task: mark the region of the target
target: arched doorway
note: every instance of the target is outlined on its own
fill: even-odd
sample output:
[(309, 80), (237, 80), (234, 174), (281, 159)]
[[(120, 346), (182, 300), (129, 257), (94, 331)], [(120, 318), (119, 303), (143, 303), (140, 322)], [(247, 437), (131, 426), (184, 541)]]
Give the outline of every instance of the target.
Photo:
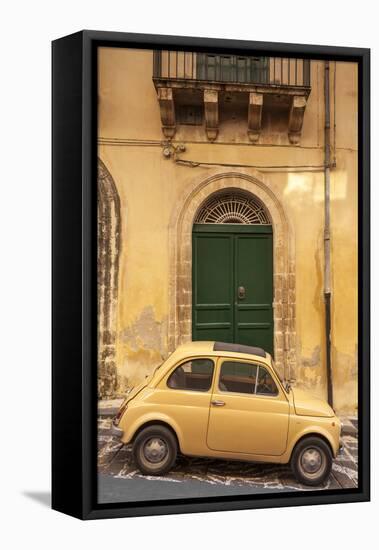
[(273, 241), (273, 280), (274, 353), (277, 368), (289, 378), (296, 370), (296, 294), (295, 247), (294, 232), (279, 199), (280, 191), (265, 175), (258, 171), (241, 169), (237, 172), (229, 172), (217, 171), (207, 177), (202, 174), (192, 178), (192, 183), (184, 190), (173, 211), (169, 227), (170, 271), (169, 287), (170, 291), (170, 301), (168, 325), (168, 348), (171, 352), (180, 344), (192, 340), (193, 306), (192, 291), (193, 287), (192, 280), (193, 270), (192, 233), (197, 214), (209, 198), (227, 189), (242, 190), (258, 199), (271, 220)]
[(192, 233), (192, 340), (216, 340), (262, 347), (272, 354), (274, 353), (273, 284), (273, 236), (271, 220), (265, 207), (260, 200), (248, 191), (241, 189), (226, 188), (211, 195), (202, 204), (196, 213)]
[(97, 233), (98, 241), (97, 251), (98, 281), (97, 287), (98, 303), (98, 394), (101, 398), (113, 396), (117, 387), (116, 356), (116, 334), (117, 314), (116, 310), (118, 289), (119, 260), (121, 245), (121, 221), (120, 200), (114, 180), (102, 161), (98, 158), (98, 176), (97, 180), (98, 190), (97, 196), (98, 208)]

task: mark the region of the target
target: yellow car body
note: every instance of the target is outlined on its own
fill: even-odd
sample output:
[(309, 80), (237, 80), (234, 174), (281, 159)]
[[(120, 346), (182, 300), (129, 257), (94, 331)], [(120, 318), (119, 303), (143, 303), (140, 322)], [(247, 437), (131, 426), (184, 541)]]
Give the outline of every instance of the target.
[[(113, 432), (126, 444), (132, 443), (144, 427), (157, 424), (165, 426), (175, 434), (180, 452), (184, 455), (288, 464), (296, 444), (306, 436), (316, 436), (327, 443), (334, 458), (337, 454), (340, 446), (341, 423), (331, 407), (324, 401), (296, 388), (291, 388), (280, 379), (269, 353), (244, 353), (245, 347), (239, 346), (243, 351), (218, 350), (215, 342), (198, 341), (182, 345), (151, 375), (131, 391), (123, 403), (113, 425)], [(189, 364), (205, 360), (205, 365), (213, 365), (210, 387), (206, 390), (182, 389), (170, 386), (170, 378), (184, 364)], [(249, 394), (238, 391), (238, 383), (248, 383), (247, 377), (235, 375), (242, 363), (255, 372), (266, 376), (265, 392), (268, 387), (271, 394)], [(190, 372), (191, 380), (200, 380), (203, 375)], [(234, 349), (233, 345), (223, 347)], [(259, 382), (255, 379), (255, 389)]]

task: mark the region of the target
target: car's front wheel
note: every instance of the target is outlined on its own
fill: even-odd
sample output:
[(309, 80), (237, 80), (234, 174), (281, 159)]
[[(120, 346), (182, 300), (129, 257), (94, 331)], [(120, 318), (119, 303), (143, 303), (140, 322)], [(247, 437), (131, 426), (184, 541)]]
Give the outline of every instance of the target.
[(311, 436), (303, 439), (297, 444), (292, 454), (291, 463), (291, 467), (295, 477), (300, 483), (311, 486), (318, 486), (325, 482), (329, 476), (331, 471), (333, 458), (329, 445), (320, 438)]
[(176, 460), (177, 452), (177, 442), (175, 437), (171, 430), (161, 425), (150, 425), (142, 430), (136, 437), (133, 446), (133, 454), (136, 465), (143, 474), (148, 475), (162, 475), (168, 472), (173, 466)]

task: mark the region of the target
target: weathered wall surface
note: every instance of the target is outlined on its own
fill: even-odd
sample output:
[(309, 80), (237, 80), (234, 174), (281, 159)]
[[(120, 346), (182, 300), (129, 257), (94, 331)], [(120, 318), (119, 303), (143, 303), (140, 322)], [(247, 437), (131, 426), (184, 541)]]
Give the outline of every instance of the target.
[[(181, 166), (162, 155), (162, 134), (159, 107), (152, 79), (152, 52), (102, 47), (99, 58), (99, 157), (115, 181), (120, 203), (121, 247), (119, 257), (117, 307), (115, 322), (115, 360), (119, 394), (128, 385), (138, 382), (167, 356), (172, 346), (170, 335), (175, 324), (175, 284), (175, 256), (178, 252), (173, 245), (173, 235), (178, 235), (179, 205), (184, 205), (202, 182), (220, 173), (221, 168)], [(323, 62), (311, 62), (311, 92), (305, 114), (302, 138), (299, 146), (291, 145), (272, 119), (265, 123), (258, 144), (250, 145), (246, 132), (246, 122), (235, 117), (221, 122), (217, 141), (209, 143), (202, 127), (179, 126), (173, 144), (184, 143), (187, 149), (180, 157), (199, 162), (247, 164), (257, 168), (222, 168), (223, 173), (234, 172), (254, 178), (268, 188), (283, 209), (288, 225), (288, 245), (291, 250), (291, 263), (286, 280), (290, 306), (278, 301), (276, 308), (285, 307), (283, 322), (290, 316), (293, 328), (288, 333), (288, 359), (298, 384), (321, 396), (326, 397), (323, 283), (323, 236), (324, 174), (320, 168), (290, 168), (294, 166), (319, 166), (323, 164), (323, 127), (324, 121)], [(357, 71), (355, 64), (331, 62), (332, 124), (336, 123), (336, 134), (332, 133), (332, 145), (336, 143), (336, 169), (332, 169), (331, 184), (332, 264), (332, 359), (335, 405), (339, 412), (354, 413), (357, 405)], [(279, 169), (258, 167), (279, 165), (289, 167)], [(332, 95), (336, 76), (336, 96)], [(183, 241), (178, 246), (191, 246)]]

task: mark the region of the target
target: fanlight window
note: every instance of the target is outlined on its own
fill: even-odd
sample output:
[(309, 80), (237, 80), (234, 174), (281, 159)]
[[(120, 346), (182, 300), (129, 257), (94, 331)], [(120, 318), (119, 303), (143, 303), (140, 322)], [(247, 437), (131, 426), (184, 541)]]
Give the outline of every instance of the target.
[(225, 193), (210, 197), (202, 206), (196, 216), (195, 223), (233, 224), (260, 224), (266, 225), (271, 223), (264, 207), (259, 200), (251, 195), (240, 192), (229, 191)]

